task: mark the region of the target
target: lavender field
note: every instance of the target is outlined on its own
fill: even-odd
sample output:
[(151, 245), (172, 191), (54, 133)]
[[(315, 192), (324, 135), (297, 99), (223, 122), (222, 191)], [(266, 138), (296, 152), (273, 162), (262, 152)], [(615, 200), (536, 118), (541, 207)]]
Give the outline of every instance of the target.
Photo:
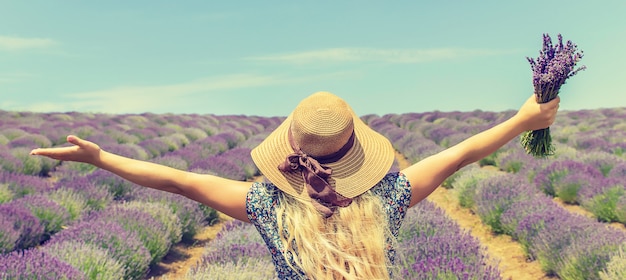
[[(285, 118), (278, 117), (153, 114), (118, 115), (79, 113), (36, 113), (0, 111), (0, 279), (146, 279), (150, 270), (179, 242), (191, 242), (199, 230), (218, 221), (218, 212), (180, 196), (145, 189), (122, 180), (109, 173), (84, 164), (57, 161), (28, 155), (32, 148), (64, 146), (66, 135), (71, 134), (96, 142), (105, 150), (186, 170), (217, 175), (237, 180), (249, 181), (260, 175), (248, 153)], [(474, 213), (496, 234), (509, 236), (523, 247), (527, 258), (540, 264), (546, 275), (559, 279), (626, 279), (626, 122), (626, 108), (562, 111), (551, 129), (556, 155), (541, 160), (525, 154), (518, 140), (514, 141), (479, 163), (464, 168), (444, 183), (443, 187), (457, 196), (459, 204)], [(409, 211), (399, 236), (394, 277), (398, 279), (503, 279), (500, 260), (488, 254), (484, 246), (433, 203), (425, 200)], [(397, 150), (411, 162), (417, 162), (505, 119), (515, 112), (434, 112), (361, 116), (366, 123), (389, 138)], [(226, 223), (216, 238), (209, 243), (202, 258), (186, 275), (185, 279), (270, 279), (275, 277), (269, 253), (252, 225), (233, 221)], [(563, 205), (574, 205), (589, 214), (583, 216), (567, 210)]]

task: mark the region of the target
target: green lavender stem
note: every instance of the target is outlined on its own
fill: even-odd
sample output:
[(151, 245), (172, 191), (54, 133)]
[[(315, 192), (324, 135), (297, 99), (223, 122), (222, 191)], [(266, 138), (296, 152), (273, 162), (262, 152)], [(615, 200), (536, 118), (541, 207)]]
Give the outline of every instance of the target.
[(552, 139), (550, 133), (550, 127), (538, 130), (528, 131), (522, 135), (521, 142), (523, 146), (527, 153), (532, 155), (535, 157), (546, 157), (554, 154), (554, 148), (552, 144)]

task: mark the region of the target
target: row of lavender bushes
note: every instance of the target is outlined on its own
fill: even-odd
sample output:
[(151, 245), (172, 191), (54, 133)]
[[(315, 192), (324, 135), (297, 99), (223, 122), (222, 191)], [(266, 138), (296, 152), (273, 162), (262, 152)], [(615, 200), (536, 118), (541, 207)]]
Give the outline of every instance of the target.
[[(498, 176), (498, 172), (468, 167), (445, 182), (443, 187), (452, 188), (457, 192), (460, 204), (473, 210), (497, 233), (509, 234), (521, 243), (530, 258), (538, 260), (547, 273), (567, 279), (624, 279), (626, 272), (623, 254), (619, 254), (619, 248), (625, 241), (624, 232), (597, 222), (621, 222), (626, 207), (624, 154), (626, 127), (622, 121), (626, 115), (626, 109), (607, 109), (594, 111), (567, 112), (559, 116), (553, 129), (557, 154), (551, 158), (540, 160), (526, 155), (517, 142), (512, 142), (480, 163), (484, 165), (495, 165), (501, 170), (511, 172), (506, 176)], [(466, 114), (436, 112), (421, 114), (388, 115), (380, 118), (372, 115), (367, 118), (368, 123), (391, 139), (395, 147), (413, 162), (423, 159), (511, 116), (512, 112), (490, 113), (477, 111), (472, 113), (483, 117), (475, 118)], [(595, 215), (595, 220), (572, 214), (551, 200), (555, 196), (566, 203), (581, 205)]]
[(181, 241), (189, 242), (199, 228), (217, 219), (217, 212), (180, 196), (139, 187), (103, 170), (97, 170), (87, 164), (54, 161), (45, 158), (28, 156), (30, 149), (38, 147), (54, 147), (64, 145), (65, 134), (74, 134), (97, 143), (105, 150), (139, 159), (152, 161), (180, 169), (212, 174), (245, 181), (258, 173), (247, 154), (261, 140), (265, 132), (272, 129), (282, 120), (278, 118), (257, 119), (238, 116), (130, 115), (96, 115), (80, 113), (56, 114), (17, 113), (0, 111), (0, 167), (0, 254), (0, 279), (141, 279), (147, 275), (151, 266), (159, 262), (174, 244)]
[(547, 274), (558, 276), (563, 279), (600, 279), (601, 274), (609, 269), (608, 264), (613, 257), (617, 258), (620, 246), (626, 242), (626, 232), (582, 215), (573, 213), (560, 206), (549, 196), (527, 181), (524, 176), (475, 168), (466, 168), (452, 184), (461, 204), (474, 212), (496, 233), (509, 235), (521, 244), (529, 258), (538, 261)]

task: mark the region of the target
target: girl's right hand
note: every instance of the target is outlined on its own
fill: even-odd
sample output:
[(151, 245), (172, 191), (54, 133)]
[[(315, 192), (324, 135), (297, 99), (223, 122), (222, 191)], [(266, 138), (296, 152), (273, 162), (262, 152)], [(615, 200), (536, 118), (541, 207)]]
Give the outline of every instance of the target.
[(545, 103), (538, 103), (534, 94), (533, 94), (520, 109), (516, 115), (521, 121), (522, 129), (525, 131), (536, 130), (549, 127), (555, 120), (559, 106), (560, 100), (558, 96), (554, 99)]
[(70, 134), (67, 138), (67, 142), (73, 144), (73, 146), (54, 148), (40, 148), (32, 150), (29, 154), (34, 155), (45, 156), (54, 159), (65, 161), (71, 161), (82, 162), (91, 164), (95, 164), (99, 159), (101, 148), (96, 144), (92, 142), (81, 139), (78, 137)]

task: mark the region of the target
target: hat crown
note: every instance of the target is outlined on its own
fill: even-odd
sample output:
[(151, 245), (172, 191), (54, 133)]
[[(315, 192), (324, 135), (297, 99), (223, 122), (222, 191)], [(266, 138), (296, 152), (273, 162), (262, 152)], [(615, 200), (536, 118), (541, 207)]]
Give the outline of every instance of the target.
[(352, 110), (348, 104), (340, 98), (332, 94), (325, 92), (320, 92), (310, 96), (302, 101), (293, 112), (293, 118), (291, 124), (291, 132), (294, 140), (303, 152), (312, 156), (322, 156), (329, 155), (336, 152), (344, 146), (352, 134), (354, 129), (353, 116)]

